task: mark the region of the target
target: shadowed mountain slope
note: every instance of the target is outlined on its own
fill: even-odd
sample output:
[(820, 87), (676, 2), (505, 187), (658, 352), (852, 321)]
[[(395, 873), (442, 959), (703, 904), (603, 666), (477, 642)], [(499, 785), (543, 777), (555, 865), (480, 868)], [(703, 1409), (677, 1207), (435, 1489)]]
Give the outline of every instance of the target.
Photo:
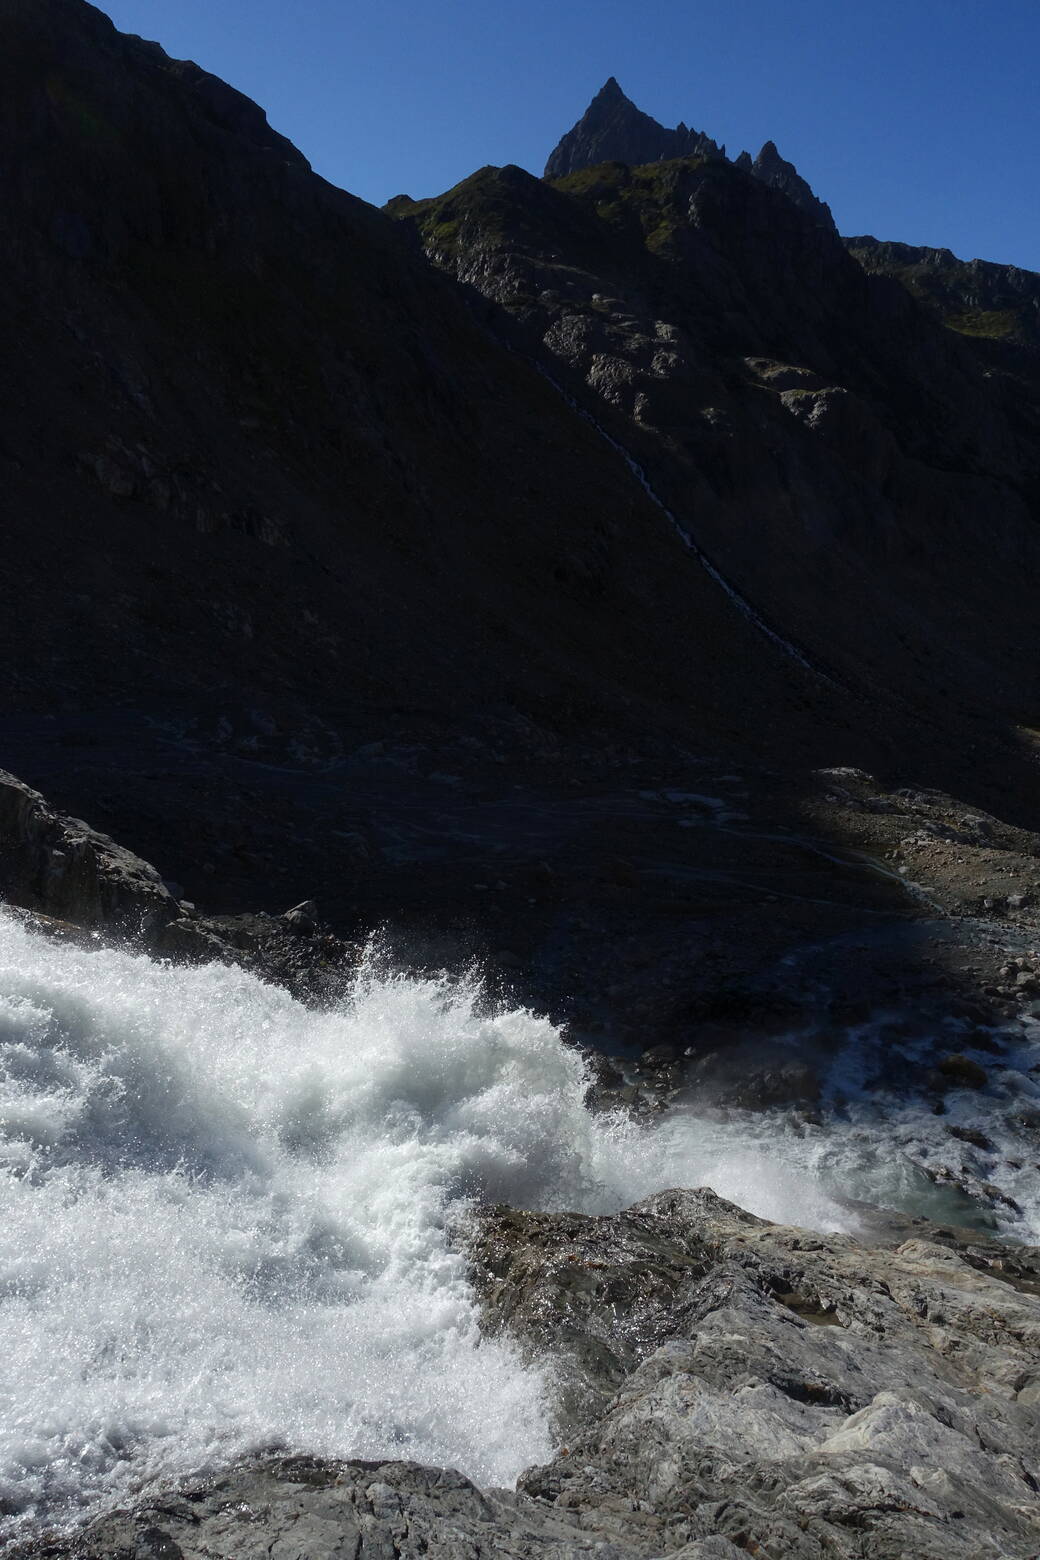
[(615, 162), (544, 184), (515, 169), (485, 170), (438, 200), (395, 209), (417, 226), (431, 256), (487, 297), (589, 411), (640, 458), (655, 487), (723, 575), (853, 700), (886, 707), (885, 721), (907, 720), (892, 762), (920, 766), (929, 728), (945, 782), (980, 765), (970, 728), (975, 719), (1032, 727), (1039, 689), (1030, 644), (1035, 619), (1040, 458), (1036, 399), (1023, 396), (1018, 378), (982, 368), (968, 345), (940, 327), (891, 278), (866, 276), (834, 234), (740, 169), (718, 159), (686, 159), (633, 169)]
[(0, 228), (10, 300), (4, 323), (6, 505), (21, 571), (5, 576), (4, 647), (14, 705), (31, 708), (185, 696), (299, 706), (300, 719), (338, 701), (360, 710), (429, 702), (447, 714), (504, 700), (506, 675), (538, 697), (578, 698), (594, 662), (599, 690), (617, 676), (660, 688), (661, 670), (640, 674), (630, 656), (609, 654), (628, 609), (573, 605), (562, 555), (590, 555), (604, 591), (634, 589), (632, 647), (647, 631), (630, 557), (614, 572), (624, 531), (657, 522), (590, 434), (527, 366), (501, 352), (470, 319), (454, 288), (433, 273), (383, 216), (320, 180), (244, 98), (194, 66), (168, 60), (157, 47), (119, 36), (99, 13), (75, 0), (3, 0), (2, 105), (7, 146)]
[[(0, 236), (9, 302), (0, 325), (5, 420), (0, 435), (9, 558), (0, 586), (0, 647), (7, 675), (0, 725), (4, 767), (154, 863), (207, 910), (277, 909), (314, 894), (335, 929), (353, 934), (384, 922), (419, 958), (500, 955), (528, 998), (648, 1044), (717, 1004), (746, 1007), (759, 968), (801, 940), (919, 913), (893, 870), (864, 866), (856, 851), (889, 852), (905, 810), (883, 787), (939, 786), (944, 820), (964, 803), (1027, 828), (1035, 824), (1037, 410), (888, 278), (868, 278), (834, 235), (782, 193), (718, 157), (583, 170), (550, 184), (512, 169), (485, 169), (438, 201), (392, 203), (395, 221), (320, 180), (253, 104), (202, 70), (117, 31), (83, 0), (0, 0), (0, 117), (10, 155), (0, 170)], [(808, 770), (839, 765), (879, 771), (882, 788), (848, 804)], [(950, 858), (947, 905), (979, 896)]]
[(866, 270), (897, 277), (914, 296), (933, 309), (950, 328), (969, 338), (999, 340), (1040, 349), (1040, 274), (1017, 267), (979, 260), (961, 261), (949, 249), (920, 247), (863, 236), (845, 238), (845, 245)]
[(790, 675), (694, 568), (624, 465), (530, 365), (495, 342), (469, 312), (454, 283), (432, 270), (402, 227), (318, 178), (249, 101), (193, 65), (169, 60), (157, 46), (122, 36), (81, 0), (3, 0), (0, 105), (6, 142), (0, 225), (9, 303), (2, 326), (5, 423), (0, 443), (11, 568), (4, 574), (1, 648), (8, 673), (6, 711), (34, 719), (72, 713), (88, 745), (90, 722), (133, 709), (185, 741), (277, 759), (330, 760), (358, 741), (431, 732), (449, 742), (466, 733), (519, 752), (586, 732), (591, 742), (724, 720), (730, 696), (701, 675), (705, 647), (732, 635), (750, 687), (770, 678), (782, 703)]

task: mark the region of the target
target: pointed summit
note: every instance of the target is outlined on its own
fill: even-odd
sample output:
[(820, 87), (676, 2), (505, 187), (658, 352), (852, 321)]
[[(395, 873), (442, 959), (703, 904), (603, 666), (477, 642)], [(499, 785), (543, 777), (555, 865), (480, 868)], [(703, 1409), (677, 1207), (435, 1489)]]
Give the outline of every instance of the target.
[(607, 161), (619, 161), (634, 166), (666, 159), (687, 156), (719, 157), (723, 155), (716, 143), (708, 137), (681, 124), (675, 130), (669, 130), (638, 109), (625, 94), (615, 77), (611, 76), (592, 100), (581, 120), (561, 141), (546, 163), (545, 177), (554, 178)]
[(800, 176), (794, 164), (783, 159), (773, 141), (769, 140), (763, 146), (754, 162), (746, 151), (736, 161), (736, 165), (744, 169), (762, 182), (781, 191), (795, 204), (815, 218), (820, 225), (836, 230), (829, 206), (817, 198), (806, 180)]
[(615, 76), (611, 75), (592, 101), (597, 102), (611, 99), (628, 101)]
[[(551, 180), (605, 162), (620, 162), (635, 166), (680, 157), (694, 156), (725, 160), (726, 151), (705, 134), (688, 128), (682, 120), (674, 130), (665, 127), (635, 106), (612, 74), (597, 93), (579, 122), (563, 137), (547, 161), (544, 177)], [(823, 227), (837, 231), (829, 207), (818, 199), (792, 163), (784, 161), (773, 141), (766, 141), (755, 160), (745, 150), (734, 160), (735, 166), (782, 193)]]

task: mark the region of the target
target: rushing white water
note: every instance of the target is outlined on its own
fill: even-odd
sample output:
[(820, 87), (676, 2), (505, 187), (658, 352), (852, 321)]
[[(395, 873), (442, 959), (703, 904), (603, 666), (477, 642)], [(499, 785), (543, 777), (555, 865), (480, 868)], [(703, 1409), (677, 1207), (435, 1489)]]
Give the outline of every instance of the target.
[(855, 1227), (835, 1192), (858, 1190), (820, 1168), (841, 1134), (806, 1138), (778, 1116), (714, 1121), (678, 1114), (651, 1129), (587, 1113), (582, 1063), (549, 1023), (521, 1010), (488, 1017), (473, 986), (363, 973), (351, 1002), (319, 1014), (241, 971), (215, 966), (184, 970), (116, 951), (78, 949), (34, 935), (0, 912), (0, 1513), (0, 1536), (39, 1520), (62, 1522), (130, 1495), (150, 1482), (219, 1467), (248, 1451), (275, 1445), (335, 1456), (395, 1456), (460, 1467), (482, 1483), (503, 1483), (551, 1452), (543, 1379), (504, 1343), (480, 1339), (474, 1295), (449, 1229), (473, 1199), (608, 1212), (665, 1186), (705, 1184), (765, 1217), (825, 1228)]
[[(76, 949), (29, 933), (11, 917), (0, 916), (0, 1502), (19, 1519), (60, 1519), (86, 1504), (118, 1500), (147, 1481), (214, 1466), (250, 1449), (279, 1444), (332, 1455), (401, 1456), (461, 1467), (481, 1482), (501, 1483), (550, 1452), (542, 1379), (502, 1343), (481, 1341), (464, 1259), (451, 1246), (444, 1224), (472, 1198), (551, 1208), (613, 1209), (653, 1189), (705, 1178), (688, 1142), (588, 1115), (582, 1064), (549, 1023), (522, 1011), (482, 1017), (475, 988), (367, 975), (342, 1010), (317, 1014), (237, 969), (178, 969), (125, 953)], [(781, 1189), (751, 1156), (737, 1157), (717, 1184), (742, 1201), (810, 1223), (842, 1216), (808, 1182)]]

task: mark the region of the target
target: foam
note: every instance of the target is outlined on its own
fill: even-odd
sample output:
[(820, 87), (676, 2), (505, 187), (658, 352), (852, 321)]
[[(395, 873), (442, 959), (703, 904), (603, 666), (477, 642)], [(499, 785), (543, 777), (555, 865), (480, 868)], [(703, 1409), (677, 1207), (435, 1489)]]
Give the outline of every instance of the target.
[(276, 1446), (329, 1456), (400, 1457), (460, 1468), (483, 1485), (501, 1485), (552, 1453), (544, 1376), (505, 1342), (481, 1338), (476, 1301), (450, 1231), (474, 1200), (556, 1210), (612, 1211), (658, 1189), (704, 1184), (764, 1217), (823, 1228), (853, 1228), (833, 1176), (820, 1170), (836, 1138), (799, 1136), (780, 1116), (710, 1121), (689, 1111), (647, 1128), (586, 1112), (584, 1066), (550, 1023), (521, 1010), (488, 1015), (476, 984), (416, 980), (364, 970), (351, 1000), (332, 1012), (315, 1013), (239, 969), (177, 968), (125, 953), (77, 948), (38, 936), (0, 912), (0, 1482), (6, 1534), (31, 1523), (70, 1521), (158, 1482), (213, 1470), (248, 1452)]

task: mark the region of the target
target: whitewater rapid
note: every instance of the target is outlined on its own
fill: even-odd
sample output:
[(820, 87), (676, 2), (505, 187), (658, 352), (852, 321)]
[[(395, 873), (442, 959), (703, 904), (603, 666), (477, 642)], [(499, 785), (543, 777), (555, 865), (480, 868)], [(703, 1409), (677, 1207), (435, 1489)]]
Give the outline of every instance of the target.
[(586, 1111), (584, 1064), (549, 1022), (524, 1011), (488, 1013), (476, 982), (425, 981), (363, 969), (350, 1002), (318, 1013), (237, 968), (178, 968), (124, 952), (76, 947), (35, 935), (0, 911), (0, 1514), (0, 1538), (31, 1524), (68, 1522), (158, 1482), (214, 1470), (249, 1452), (276, 1447), (332, 1456), (397, 1457), (460, 1468), (483, 1485), (505, 1484), (552, 1452), (545, 1376), (503, 1342), (480, 1338), (478, 1311), (456, 1232), (474, 1201), (607, 1213), (665, 1187), (706, 1185), (763, 1217), (820, 1228), (854, 1230), (857, 1221), (844, 1199), (855, 1149), (892, 1169), (875, 1125), (845, 1116), (846, 1146), (837, 1132), (793, 1130), (784, 1117), (708, 1119), (688, 1110), (648, 1127)]

